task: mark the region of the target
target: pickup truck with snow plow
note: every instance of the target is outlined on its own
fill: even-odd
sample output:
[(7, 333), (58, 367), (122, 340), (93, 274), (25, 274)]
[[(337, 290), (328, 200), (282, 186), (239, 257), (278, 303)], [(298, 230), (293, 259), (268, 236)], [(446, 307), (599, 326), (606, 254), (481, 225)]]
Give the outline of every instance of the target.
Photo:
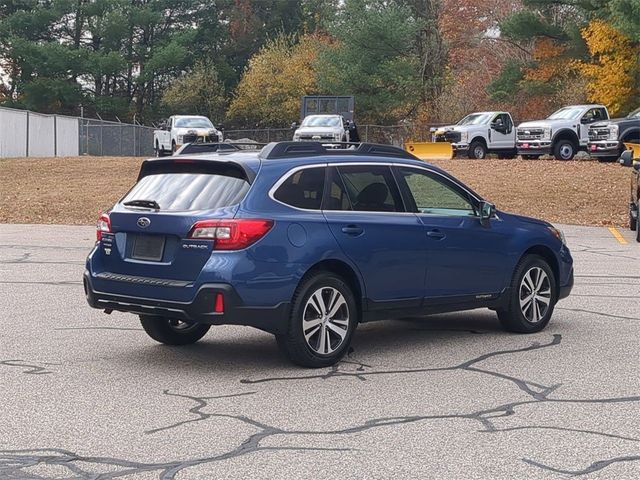
[(483, 159), (490, 153), (495, 153), (501, 158), (510, 158), (515, 156), (515, 131), (513, 119), (508, 112), (493, 111), (495, 112), (476, 112), (468, 115), (454, 125), (431, 129), (433, 143), (448, 142), (452, 144), (454, 155), (465, 155), (473, 159)]
[(602, 105), (590, 105), (577, 105), (564, 107), (555, 112), (546, 119), (522, 123), (517, 127), (517, 152), (524, 158), (537, 158), (543, 155), (552, 155), (559, 160), (572, 160), (579, 150), (586, 151), (589, 138), (589, 126), (595, 123), (609, 120), (609, 114), (607, 108)]
[(157, 157), (167, 154), (171, 155), (177, 151), (182, 145), (197, 142), (223, 142), (223, 133), (215, 128), (213, 124), (208, 118), (203, 116), (181, 115), (170, 116), (167, 121), (162, 123), (160, 128), (154, 131), (154, 150)]
[(618, 159), (625, 150), (624, 143), (629, 143), (640, 144), (640, 107), (630, 113), (625, 118), (612, 119), (606, 122), (598, 122), (591, 125), (589, 131), (588, 151), (590, 155), (604, 161), (614, 161)]

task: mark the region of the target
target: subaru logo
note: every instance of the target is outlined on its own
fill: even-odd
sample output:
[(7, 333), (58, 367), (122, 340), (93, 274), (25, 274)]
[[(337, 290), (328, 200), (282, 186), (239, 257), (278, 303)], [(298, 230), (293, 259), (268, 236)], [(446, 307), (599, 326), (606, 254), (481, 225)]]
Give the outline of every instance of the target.
[(137, 225), (141, 228), (147, 228), (150, 224), (151, 222), (149, 218), (145, 217), (139, 217), (137, 221)]

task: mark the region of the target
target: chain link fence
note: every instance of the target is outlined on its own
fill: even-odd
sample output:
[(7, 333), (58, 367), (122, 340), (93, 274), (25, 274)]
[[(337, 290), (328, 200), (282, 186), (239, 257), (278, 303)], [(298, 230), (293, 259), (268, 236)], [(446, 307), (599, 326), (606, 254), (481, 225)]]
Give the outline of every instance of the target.
[[(386, 144), (401, 146), (408, 141), (431, 141), (431, 137), (430, 128), (443, 126), (445, 124), (434, 124), (426, 127), (422, 126), (419, 127), (412, 124), (404, 124), (391, 126), (375, 125), (358, 125), (358, 133), (362, 142)], [(268, 128), (264, 129), (255, 129), (225, 130), (225, 138), (232, 140), (249, 140), (261, 143), (265, 143), (281, 141), (292, 141), (294, 129), (289, 128)]]
[(146, 126), (92, 119), (80, 118), (79, 132), (80, 155), (103, 156), (152, 156), (154, 152), (154, 129)]

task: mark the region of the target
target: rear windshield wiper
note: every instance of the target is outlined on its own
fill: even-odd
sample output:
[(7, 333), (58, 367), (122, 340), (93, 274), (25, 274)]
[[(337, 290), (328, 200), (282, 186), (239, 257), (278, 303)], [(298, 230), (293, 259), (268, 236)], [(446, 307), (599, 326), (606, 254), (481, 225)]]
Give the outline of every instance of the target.
[(131, 200), (123, 203), (123, 205), (127, 206), (140, 207), (158, 210), (160, 210), (160, 205), (154, 200), (134, 199), (136, 200)]

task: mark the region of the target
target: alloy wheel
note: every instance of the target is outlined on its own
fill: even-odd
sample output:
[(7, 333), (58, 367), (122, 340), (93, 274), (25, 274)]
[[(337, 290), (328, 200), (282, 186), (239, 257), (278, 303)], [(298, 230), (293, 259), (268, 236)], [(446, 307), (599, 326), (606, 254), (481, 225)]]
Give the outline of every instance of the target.
[(531, 323), (538, 323), (544, 318), (549, 309), (552, 297), (550, 280), (546, 272), (541, 267), (532, 267), (524, 275), (519, 288), (519, 296), (521, 312), (527, 321)]
[(349, 330), (349, 323), (350, 319), (348, 305), (342, 293), (333, 287), (324, 287), (316, 290), (308, 299), (303, 310), (302, 328), (304, 337), (308, 346), (316, 353), (322, 355), (328, 355), (336, 351), (343, 343)]

